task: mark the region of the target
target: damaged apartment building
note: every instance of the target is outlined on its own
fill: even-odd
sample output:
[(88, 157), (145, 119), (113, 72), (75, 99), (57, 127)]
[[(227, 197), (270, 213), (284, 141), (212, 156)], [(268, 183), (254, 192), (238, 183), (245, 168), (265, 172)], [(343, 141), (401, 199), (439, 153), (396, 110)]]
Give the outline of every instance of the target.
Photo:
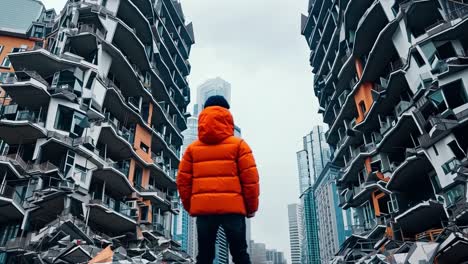
[(302, 32), (311, 50), (310, 61), (315, 77), (314, 91), (320, 102), (320, 111), (329, 127), (326, 137), (334, 152), (332, 162), (341, 168), (342, 175), (338, 182), (341, 208), (350, 210), (353, 216), (352, 233), (341, 246), (331, 263), (428, 263), (451, 264), (468, 262), (468, 202), (467, 197), (468, 158), (468, 0), (310, 0), (307, 15), (302, 16)]
[[(39, 45), (18, 45), (17, 49), (0, 49), (4, 53), (8, 53), (8, 66), (14, 72), (3, 76), (0, 115), (0, 263), (183, 263), (189, 260), (173, 236), (175, 231), (174, 222), (180, 210), (175, 181), (183, 139), (181, 133), (186, 128), (187, 106), (190, 101), (190, 91), (187, 79), (191, 69), (188, 58), (194, 39), (192, 24), (186, 22), (179, 2), (174, 0), (68, 0), (60, 14), (46, 23), (48, 29)], [(10, 16), (11, 20), (34, 19), (38, 12), (46, 12), (40, 2), (35, 0), (11, 0), (1, 8), (2, 22), (8, 21), (3, 15)], [(39, 9), (21, 17), (30, 8), (39, 4)], [(11, 38), (18, 38), (17, 32), (11, 32)]]

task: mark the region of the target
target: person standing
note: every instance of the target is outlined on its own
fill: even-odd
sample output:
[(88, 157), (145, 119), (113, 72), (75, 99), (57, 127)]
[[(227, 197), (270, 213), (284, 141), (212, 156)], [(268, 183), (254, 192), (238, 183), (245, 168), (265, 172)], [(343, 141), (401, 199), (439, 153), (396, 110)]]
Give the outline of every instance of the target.
[(252, 150), (244, 140), (234, 136), (234, 123), (229, 104), (223, 96), (213, 96), (208, 98), (199, 117), (198, 140), (191, 144), (185, 152), (181, 161), (177, 178), (177, 186), (183, 206), (191, 216), (197, 217), (197, 228), (199, 252), (197, 258), (197, 264), (212, 264), (215, 257), (215, 246), (217, 233), (220, 226), (224, 229), (234, 264), (251, 264), (250, 257), (247, 251), (246, 230), (246, 217), (253, 218), (259, 207), (259, 176)]

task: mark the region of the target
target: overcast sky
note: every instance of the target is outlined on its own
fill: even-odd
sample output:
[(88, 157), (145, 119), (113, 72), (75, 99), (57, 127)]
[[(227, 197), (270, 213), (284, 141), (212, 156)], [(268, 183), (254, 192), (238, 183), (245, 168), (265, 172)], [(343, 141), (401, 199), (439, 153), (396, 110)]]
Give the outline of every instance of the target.
[[(255, 154), (261, 175), (261, 193), (260, 210), (252, 223), (252, 237), (258, 242), (266, 243), (268, 248), (273, 248), (283, 251), (289, 256), (289, 245), (287, 204), (298, 201), (298, 181), (296, 159), (296, 151), (301, 148), (302, 138), (315, 124), (320, 124), (322, 120), (317, 113), (317, 102), (313, 94), (313, 86), (311, 69), (308, 62), (309, 52), (305, 41), (300, 32), (300, 14), (306, 11), (308, 0), (181, 0), (187, 20), (193, 22), (196, 41), (191, 54), (192, 73), (189, 78), (192, 89), (192, 98), (195, 98), (195, 88), (209, 78), (220, 76), (232, 84), (232, 109), (236, 122), (243, 129), (243, 136), (251, 146)], [(55, 8), (59, 13), (65, 0), (43, 0), (47, 8)]]

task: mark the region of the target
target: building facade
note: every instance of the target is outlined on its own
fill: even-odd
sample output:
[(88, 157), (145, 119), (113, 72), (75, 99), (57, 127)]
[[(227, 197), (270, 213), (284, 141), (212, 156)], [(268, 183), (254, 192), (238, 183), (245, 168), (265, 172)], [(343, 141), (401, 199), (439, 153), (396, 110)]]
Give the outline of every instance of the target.
[(335, 182), (341, 177), (340, 168), (328, 163), (316, 181), (313, 187), (316, 208), (318, 231), (318, 237), (320, 252), (320, 256), (322, 263), (329, 263), (338, 251), (341, 245), (351, 234), (351, 226), (352, 224), (350, 210), (344, 210), (339, 207), (340, 202), (338, 189)]
[(291, 260), (291, 264), (300, 264), (303, 262), (301, 261), (302, 237), (302, 209), (300, 204), (288, 204), (288, 213), (289, 231)]
[[(125, 260), (135, 264), (137, 260), (178, 262), (188, 259), (172, 236), (175, 232), (172, 222), (179, 211), (175, 180), (183, 138), (181, 132), (186, 129), (187, 106), (190, 101), (190, 90), (186, 79), (190, 72), (189, 55), (194, 39), (192, 25), (186, 23), (180, 3), (172, 0), (144, 1), (116, 0), (80, 0), (67, 2), (59, 16), (53, 20), (52, 30), (45, 38), (43, 48), (32, 47), (7, 55), (16, 75), (1, 85), (11, 102), (2, 106), (0, 117), (0, 138), (5, 144), (0, 156), (0, 239), (0, 263), (35, 263), (54, 262), (70, 263), (105, 262)], [(13, 14), (21, 14), (26, 7), (19, 5)]]
[(309, 187), (306, 191), (303, 192), (300, 198), (302, 209), (301, 221), (302, 223), (302, 232), (301, 255), (301, 261), (304, 263), (317, 264), (321, 263), (320, 257), (319, 236), (319, 230), (317, 214), (316, 209), (316, 201), (314, 195), (313, 187)]
[(341, 208), (352, 210), (353, 233), (343, 244), (334, 261), (338, 263), (386, 263), (392, 261), (434, 263), (461, 263), (468, 258), (466, 247), (468, 238), (462, 227), (467, 225), (466, 209), (467, 205), (466, 190), (468, 142), (466, 138), (468, 114), (468, 42), (466, 36), (468, 21), (468, 7), (466, 1), (456, 0), (407, 1), (391, 0), (364, 1), (358, 0), (336, 1), (310, 0), (307, 14), (302, 16), (302, 32), (311, 50), (310, 61), (315, 78), (314, 88), (324, 120), (330, 127), (325, 139), (334, 150), (333, 164), (341, 168), (341, 178), (337, 181)]
[(330, 158), (330, 149), (328, 145), (325, 140), (324, 134), (325, 132), (322, 126), (314, 126), (311, 132), (303, 137), (303, 149), (297, 152), (297, 158), (299, 174), (299, 179), (300, 193), (304, 192), (313, 185), (323, 169)]
[(318, 230), (316, 208), (313, 187), (316, 181), (329, 159), (331, 154), (329, 146), (325, 141), (323, 126), (314, 126), (311, 132), (303, 137), (303, 149), (297, 152), (297, 157), (299, 176), (300, 197), (302, 213), (301, 216), (302, 237), (301, 246), (301, 259), (302, 263), (312, 263), (310, 264), (320, 263), (320, 250), (318, 242)]

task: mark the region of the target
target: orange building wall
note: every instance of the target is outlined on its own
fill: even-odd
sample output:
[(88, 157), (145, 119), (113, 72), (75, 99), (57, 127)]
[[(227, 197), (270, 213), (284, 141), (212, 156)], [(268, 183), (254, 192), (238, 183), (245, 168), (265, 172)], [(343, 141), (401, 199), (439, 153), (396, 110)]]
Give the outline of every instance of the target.
[(381, 214), (380, 206), (379, 204), (379, 200), (384, 197), (385, 197), (385, 193), (379, 192), (381, 193), (377, 193), (380, 191), (376, 191), (372, 193), (372, 197), (373, 203), (374, 208), (375, 216), (379, 217)]
[[(151, 150), (151, 133), (144, 127), (137, 124), (135, 133), (134, 148), (138, 156), (142, 158), (145, 162), (152, 163)], [(148, 186), (150, 174), (150, 170), (146, 168), (143, 168), (142, 185), (142, 186), (146, 188)], [(148, 148), (148, 152), (143, 151), (141, 148), (141, 143), (145, 144)]]
[[(136, 126), (134, 145), (134, 148), (137, 154), (144, 160), (149, 163), (153, 162), (152, 161), (151, 154), (151, 140), (152, 142), (151, 133), (147, 129), (138, 124)], [(145, 144), (148, 148), (148, 152), (143, 151), (140, 146), (141, 146), (141, 143)]]
[(152, 103), (149, 103), (149, 111), (148, 118), (147, 122), (150, 127), (151, 127), (152, 123), (151, 121), (152, 121), (153, 110), (154, 108)]
[[(368, 82), (366, 83), (361, 84), (361, 86), (357, 88), (356, 94), (354, 96), (355, 104), (357, 109), (358, 115), (356, 119), (356, 123), (360, 123), (364, 120), (367, 113), (371, 107), (373, 103), (373, 99), (372, 94), (373, 84)], [(355, 62), (356, 72), (359, 79), (361, 79), (362, 78), (363, 68), (361, 61), (357, 58)], [(359, 106), (360, 102), (364, 102), (364, 103), (366, 110), (365, 112), (362, 112), (360, 107)]]
[[(134, 186), (134, 181), (135, 169), (137, 165), (137, 161), (131, 158), (130, 163), (128, 179), (133, 186)], [(142, 187), (148, 187), (150, 174), (150, 169), (144, 167), (140, 165), (139, 165), (142, 169)]]
[[(3, 62), (4, 58), (8, 56), (8, 55), (13, 49), (14, 48), (18, 48), (22, 46), (23, 45), (27, 45), (29, 50), (29, 48), (34, 48), (34, 40), (20, 38), (16, 37), (6, 36), (0, 36), (0, 45), (3, 46), (3, 50), (0, 54), (0, 64)], [(12, 72), (14, 71), (13, 67), (8, 68), (4, 68), (0, 67), (0, 72)], [(2, 98), (5, 97), (5, 93), (3, 89), (2, 90), (0, 86), (0, 103), (4, 103)]]

